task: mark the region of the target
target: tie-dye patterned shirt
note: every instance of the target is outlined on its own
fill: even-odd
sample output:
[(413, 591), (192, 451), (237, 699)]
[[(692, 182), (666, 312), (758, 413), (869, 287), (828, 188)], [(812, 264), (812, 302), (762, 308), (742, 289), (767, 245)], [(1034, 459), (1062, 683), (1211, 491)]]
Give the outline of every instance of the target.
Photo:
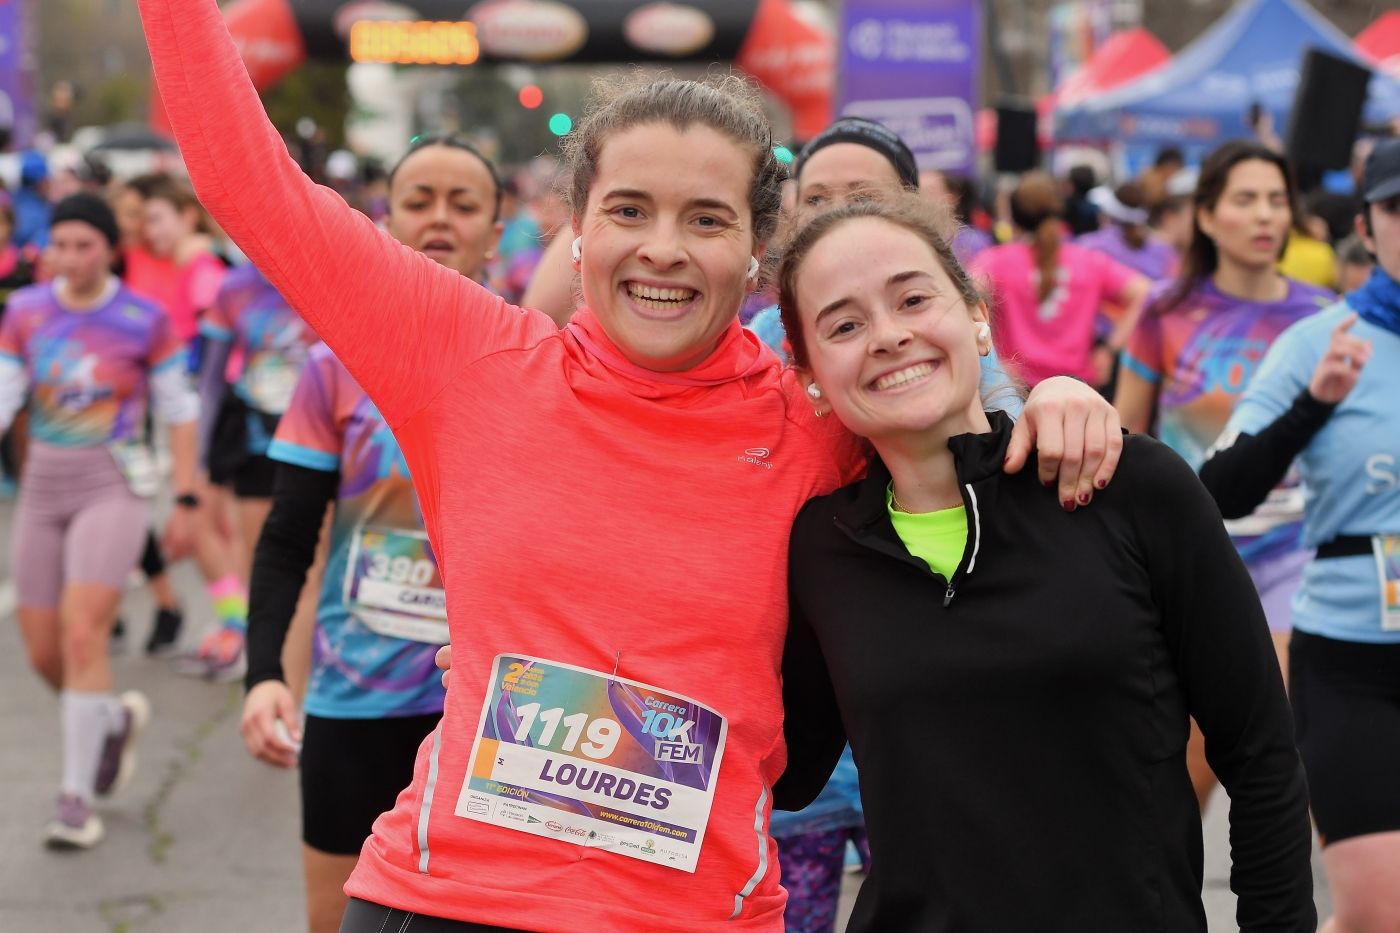
[(29, 383), (30, 436), (41, 441), (64, 447), (92, 447), (112, 442), (144, 439), (151, 375), (166, 368), (186, 366), (185, 346), (172, 332), (168, 318), (159, 307), (120, 285), (100, 307), (72, 311), (57, 300), (54, 282), (19, 290), (12, 295), (0, 327), (0, 354), (23, 366)]
[(257, 269), (250, 264), (230, 271), (224, 279), (214, 303), (201, 321), (199, 331), (207, 339), (229, 342), (242, 354), (241, 370), (233, 384), (233, 391), (254, 410), (269, 415), (280, 415), (287, 410), (309, 349), (319, 338)]
[[(1153, 384), (1160, 384), (1156, 434), (1198, 471), (1211, 447), (1220, 436), (1258, 366), (1277, 337), (1291, 325), (1331, 304), (1336, 299), (1328, 290), (1289, 279), (1287, 296), (1276, 302), (1255, 302), (1224, 294), (1209, 280), (1169, 311), (1157, 313), (1153, 305), (1174, 283), (1160, 283), (1149, 298), (1147, 307), (1122, 356), (1123, 365)], [(1259, 559), (1295, 548), (1300, 540), (1302, 500), (1295, 478), (1291, 477), (1254, 515), (1230, 526), (1242, 555), (1248, 560)]]
[(437, 647), (448, 642), (443, 585), (404, 457), (382, 416), (347, 371), (324, 345), (313, 346), (292, 400), (277, 429), (269, 454), (270, 458), (306, 468), (338, 473), (340, 478), (331, 529), (330, 548), (317, 611), (312, 668), (304, 707), (309, 714), (330, 718), (359, 719), (441, 713), (445, 692), (433, 659)]

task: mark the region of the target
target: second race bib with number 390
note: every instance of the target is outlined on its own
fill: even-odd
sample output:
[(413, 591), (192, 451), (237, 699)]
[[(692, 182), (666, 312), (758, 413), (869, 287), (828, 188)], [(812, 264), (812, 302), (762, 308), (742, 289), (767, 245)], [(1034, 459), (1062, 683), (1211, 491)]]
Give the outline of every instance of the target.
[(519, 655), (499, 655), (493, 665), (491, 684), (471, 752), (471, 767), (454, 810), (457, 816), (568, 843), (591, 847), (693, 873), (705, 835), (727, 733), (725, 717), (691, 699), (657, 687), (572, 666)]
[(345, 606), (370, 629), (381, 635), (434, 644), (447, 644), (449, 640), (445, 593), (439, 569), (426, 533), (371, 526), (362, 526), (355, 529), (346, 570), (344, 589)]

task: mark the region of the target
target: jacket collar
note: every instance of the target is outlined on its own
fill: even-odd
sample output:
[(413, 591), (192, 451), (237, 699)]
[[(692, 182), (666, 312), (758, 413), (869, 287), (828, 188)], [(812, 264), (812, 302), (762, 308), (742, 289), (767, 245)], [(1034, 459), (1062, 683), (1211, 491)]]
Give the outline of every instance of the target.
[[(950, 438), (948, 444), (954, 455), (959, 487), (976, 486), (1001, 475), (1014, 423), (1003, 411), (987, 411), (991, 432), (981, 434), (964, 434)], [(893, 537), (893, 529), (888, 520), (886, 491), (891, 481), (891, 474), (878, 455), (871, 455), (867, 477), (860, 482), (854, 498), (842, 503), (836, 514), (837, 519), (848, 528), (857, 532), (866, 531), (884, 521)], [(979, 489), (978, 497), (985, 501), (988, 496)]]

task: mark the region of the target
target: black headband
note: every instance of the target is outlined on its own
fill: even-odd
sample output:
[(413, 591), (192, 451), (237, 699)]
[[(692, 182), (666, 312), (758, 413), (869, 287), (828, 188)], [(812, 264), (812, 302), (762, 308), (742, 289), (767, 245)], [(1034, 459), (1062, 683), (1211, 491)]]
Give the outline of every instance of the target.
[(418, 135), (412, 138), (407, 149), (388, 173), (387, 179), (390, 187), (398, 170), (408, 158), (423, 149), (433, 146), (443, 146), (467, 152), (481, 162), (487, 170), (492, 180), (494, 191), (494, 206), (493, 221), (500, 219), (501, 204), (504, 190), (497, 166), (466, 138), (455, 132), (432, 132)]
[(105, 200), (94, 194), (82, 192), (67, 197), (57, 203), (51, 211), (50, 228), (67, 221), (81, 221), (93, 227), (105, 236), (111, 246), (115, 248), (119, 244), (120, 234), (114, 213)]
[(819, 150), (827, 146), (840, 143), (852, 143), (865, 146), (879, 153), (891, 163), (904, 186), (911, 190), (917, 190), (919, 186), (918, 168), (914, 155), (900, 136), (881, 124), (859, 117), (843, 117), (832, 124), (806, 144), (796, 160), (794, 176), (799, 178), (806, 161)]

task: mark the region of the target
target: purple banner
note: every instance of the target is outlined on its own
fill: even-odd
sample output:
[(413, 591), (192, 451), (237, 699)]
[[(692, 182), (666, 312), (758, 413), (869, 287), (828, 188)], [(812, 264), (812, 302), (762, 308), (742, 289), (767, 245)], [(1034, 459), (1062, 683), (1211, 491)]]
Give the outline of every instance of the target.
[(27, 7), (30, 0), (0, 0), (0, 126), (11, 130), (13, 148), (24, 148), (32, 143), (37, 129), (34, 101), (34, 74), (30, 27), (32, 23), (31, 12)]
[(977, 0), (871, 0), (845, 3), (840, 32), (837, 112), (876, 120), (899, 134), (915, 153), (921, 168), (934, 168), (957, 174), (972, 175), (976, 157), (974, 126), (980, 58), (981, 27)]

